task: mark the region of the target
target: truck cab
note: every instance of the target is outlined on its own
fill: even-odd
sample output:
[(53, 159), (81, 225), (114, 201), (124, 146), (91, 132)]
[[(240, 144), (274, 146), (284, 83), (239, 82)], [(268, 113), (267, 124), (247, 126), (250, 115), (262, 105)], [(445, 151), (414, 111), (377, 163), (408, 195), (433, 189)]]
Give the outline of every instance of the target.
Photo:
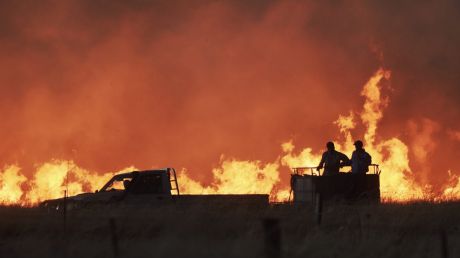
[(73, 196), (43, 201), (39, 206), (54, 209), (59, 209), (65, 206), (66, 208), (83, 207), (94, 204), (100, 204), (117, 203), (122, 201), (126, 204), (135, 203), (137, 204), (142, 203), (147, 204), (163, 200), (171, 199), (175, 196), (179, 196), (179, 191), (176, 174), (174, 168), (159, 169), (140, 171), (136, 171), (114, 175), (101, 189), (93, 193), (84, 193)]
[[(136, 194), (158, 194), (171, 195), (172, 187), (170, 182), (175, 182), (175, 171), (169, 167), (165, 169), (142, 171), (135, 171), (116, 175), (109, 180), (97, 193), (111, 192), (124, 191)], [(178, 192), (178, 187), (173, 189)], [(171, 179), (171, 173), (173, 173), (173, 179)]]

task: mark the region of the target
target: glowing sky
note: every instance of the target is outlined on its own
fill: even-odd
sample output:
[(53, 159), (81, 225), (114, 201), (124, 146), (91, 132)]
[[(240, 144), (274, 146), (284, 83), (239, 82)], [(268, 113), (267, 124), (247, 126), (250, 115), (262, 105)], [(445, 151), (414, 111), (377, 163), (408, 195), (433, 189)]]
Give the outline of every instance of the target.
[[(279, 157), (282, 143), (293, 139), (297, 146), (310, 146), (321, 152), (325, 142), (340, 134), (333, 123), (339, 115), (362, 107), (361, 89), (372, 74), (381, 66), (392, 71), (391, 83), (383, 89), (389, 102), (377, 133), (377, 137), (397, 136), (409, 146), (410, 164), (418, 180), (435, 184), (446, 181), (448, 170), (460, 174), (460, 166), (456, 160), (460, 153), (459, 89), (460, 81), (460, 25), (460, 5), (457, 0), (438, 3), (406, 1), (216, 1), (0, 1), (0, 163), (4, 166), (18, 163), (29, 176), (35, 165), (55, 159), (71, 159), (81, 167), (94, 171), (113, 171), (132, 165), (139, 168), (174, 166), (187, 169), (194, 178), (204, 181), (211, 179), (211, 172), (222, 156), (270, 162)], [(362, 137), (363, 129), (358, 127), (352, 131), (353, 136)]]

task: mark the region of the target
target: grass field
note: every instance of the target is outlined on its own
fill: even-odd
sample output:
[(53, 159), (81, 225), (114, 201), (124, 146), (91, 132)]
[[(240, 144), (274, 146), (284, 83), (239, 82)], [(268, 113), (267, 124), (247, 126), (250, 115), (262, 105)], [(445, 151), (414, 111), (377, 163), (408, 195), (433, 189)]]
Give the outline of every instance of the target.
[[(62, 212), (50, 213), (36, 208), (0, 207), (0, 257), (263, 257), (460, 257), (460, 203), (413, 203), (411, 204), (384, 204), (371, 206), (361, 205), (337, 205), (324, 207), (321, 226), (316, 224), (316, 216), (311, 207), (298, 207), (287, 205), (273, 205), (269, 207), (239, 207), (169, 206), (144, 208), (115, 206), (69, 211), (65, 220)], [(277, 248), (278, 243), (280, 247), (279, 254)]]

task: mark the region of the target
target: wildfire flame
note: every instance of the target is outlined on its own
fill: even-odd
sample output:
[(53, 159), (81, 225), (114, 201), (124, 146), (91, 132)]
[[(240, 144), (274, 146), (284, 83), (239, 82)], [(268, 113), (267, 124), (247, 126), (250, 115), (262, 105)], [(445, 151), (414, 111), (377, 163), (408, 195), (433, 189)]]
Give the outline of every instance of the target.
[(54, 160), (38, 166), (34, 174), (33, 178), (29, 179), (22, 175), (18, 166), (14, 165), (7, 167), (0, 172), (0, 203), (6, 205), (22, 205), (27, 206), (34, 205), (44, 200), (63, 197), (66, 191), (68, 195), (72, 195), (84, 192), (90, 192), (94, 191), (100, 187), (116, 173), (135, 170), (132, 166), (116, 172), (101, 174), (96, 173), (80, 168), (73, 161)]
[(181, 186), (182, 192), (192, 194), (271, 194), (273, 200), (280, 200), (287, 199), (289, 195), (288, 189), (280, 190), (274, 187), (280, 182), (279, 169), (280, 165), (278, 161), (271, 163), (263, 164), (259, 161), (222, 160), (221, 161), (221, 167), (212, 170), (214, 181), (210, 186), (204, 186), (198, 182), (191, 179), (185, 171), (181, 172), (178, 179)]
[[(409, 164), (409, 147), (399, 138), (380, 139), (376, 136), (379, 122), (383, 116), (383, 112), (388, 103), (388, 99), (382, 96), (382, 82), (390, 80), (391, 75), (390, 71), (380, 68), (369, 80), (365, 85), (361, 93), (365, 100), (363, 110), (359, 112), (350, 111), (348, 115), (341, 115), (334, 123), (340, 131), (340, 136), (335, 140), (337, 149), (349, 155), (353, 150), (353, 142), (352, 131), (359, 123), (366, 129), (363, 137), (366, 150), (371, 154), (374, 163), (380, 164), (382, 172), (380, 179), (383, 200), (400, 201), (418, 200), (430, 198), (434, 200), (451, 200), (460, 198), (460, 181), (457, 176), (450, 171), (446, 171), (449, 176), (449, 181), (442, 192), (436, 196), (430, 196), (429, 187), (416, 183)], [(270, 194), (272, 200), (279, 201), (286, 200), (289, 195), (289, 190), (286, 182), (281, 182), (280, 175), (281, 168), (287, 169), (292, 167), (317, 166), (322, 152), (308, 147), (296, 152), (295, 147), (292, 140), (281, 144), (282, 153), (277, 160), (265, 164), (260, 161), (249, 161), (221, 158), (219, 167), (212, 169), (213, 181), (208, 187), (191, 178), (185, 169), (179, 172), (178, 180), (182, 193), (195, 194)], [(32, 178), (28, 178), (21, 173), (21, 168), (16, 165), (6, 166), (0, 173), (0, 203), (6, 205), (16, 204), (23, 205), (33, 205), (47, 199), (62, 197), (65, 190), (69, 195), (96, 190), (116, 172), (100, 174), (78, 167), (73, 161), (55, 160), (38, 166)], [(454, 131), (451, 136), (459, 138), (460, 133)], [(118, 172), (136, 170), (133, 166)], [(423, 149), (415, 149), (420, 153), (424, 154)]]

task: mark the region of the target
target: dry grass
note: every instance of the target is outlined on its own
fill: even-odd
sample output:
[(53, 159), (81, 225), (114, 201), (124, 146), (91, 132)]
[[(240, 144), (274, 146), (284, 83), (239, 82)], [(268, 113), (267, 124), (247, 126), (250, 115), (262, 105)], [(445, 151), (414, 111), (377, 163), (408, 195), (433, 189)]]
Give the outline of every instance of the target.
[[(319, 227), (315, 222), (315, 215), (310, 207), (297, 207), (286, 205), (275, 205), (268, 207), (241, 207), (169, 206), (144, 208), (115, 206), (72, 211), (68, 213), (65, 228), (62, 213), (47, 213), (36, 208), (0, 207), (0, 257), (257, 257), (267, 257), (265, 246), (264, 219), (274, 218), (279, 220), (281, 231), (281, 257), (442, 257), (441, 232), (445, 231), (449, 257), (460, 257), (460, 203), (413, 203), (404, 205), (398, 204), (385, 204), (373, 206), (359, 205), (348, 205), (324, 206), (323, 222)], [(111, 217), (116, 227), (109, 226)]]

